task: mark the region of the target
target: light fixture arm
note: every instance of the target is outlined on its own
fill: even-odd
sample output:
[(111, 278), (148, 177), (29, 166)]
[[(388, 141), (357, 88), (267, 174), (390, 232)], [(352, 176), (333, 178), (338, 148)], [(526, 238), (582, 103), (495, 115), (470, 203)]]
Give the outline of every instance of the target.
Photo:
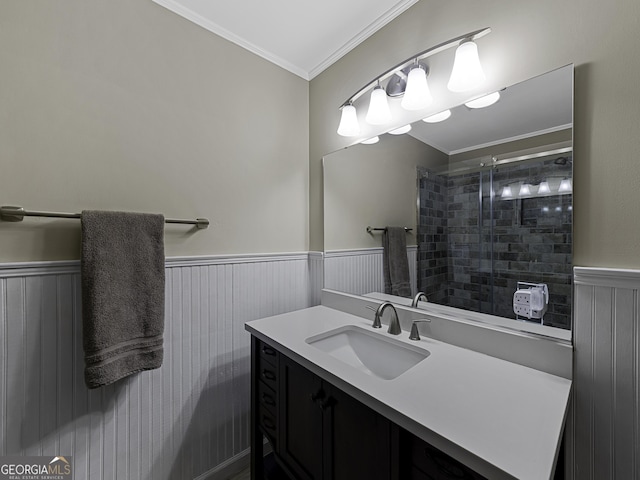
[(341, 108), (354, 102), (368, 91), (397, 72), (423, 59), (441, 52), (456, 45), (465, 40), (474, 40), (482, 37), (491, 32), (491, 28), (485, 28), (470, 32), (448, 40), (410, 57), (391, 68), (386, 71), (381, 75), (369, 82), (346, 100), (340, 107)]

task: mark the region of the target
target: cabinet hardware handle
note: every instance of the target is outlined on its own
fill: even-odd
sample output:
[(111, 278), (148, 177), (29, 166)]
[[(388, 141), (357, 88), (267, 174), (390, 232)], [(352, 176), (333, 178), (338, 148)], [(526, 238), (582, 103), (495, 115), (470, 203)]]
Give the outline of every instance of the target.
[(264, 403), (271, 406), (275, 406), (276, 405), (275, 401), (272, 396), (266, 393), (262, 393), (262, 399)]
[(269, 370), (263, 369), (262, 376), (263, 374), (263, 377), (269, 380), (276, 380), (276, 374)]
[(321, 402), (320, 406), (321, 410), (325, 411), (328, 408), (332, 407), (336, 402), (334, 398), (332, 397), (330, 397), (325, 400), (326, 401)]
[(310, 395), (310, 397), (313, 402), (317, 402), (325, 397), (325, 392), (321, 389), (315, 393)]
[(275, 356), (276, 351), (272, 348), (267, 346), (263, 346), (262, 348), (262, 352), (266, 355), (273, 356)]

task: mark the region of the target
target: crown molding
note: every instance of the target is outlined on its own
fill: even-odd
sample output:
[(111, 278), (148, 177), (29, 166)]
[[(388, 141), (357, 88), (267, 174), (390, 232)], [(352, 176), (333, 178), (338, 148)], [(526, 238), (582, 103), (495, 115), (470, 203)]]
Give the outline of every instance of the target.
[(390, 22), (417, 2), (419, 0), (401, 0), (353, 37), (344, 45), (309, 71), (291, 62), (260, 47), (186, 7), (176, 0), (151, 0), (155, 3), (215, 34), (298, 76), (308, 81), (312, 79), (345, 55), (377, 31)]

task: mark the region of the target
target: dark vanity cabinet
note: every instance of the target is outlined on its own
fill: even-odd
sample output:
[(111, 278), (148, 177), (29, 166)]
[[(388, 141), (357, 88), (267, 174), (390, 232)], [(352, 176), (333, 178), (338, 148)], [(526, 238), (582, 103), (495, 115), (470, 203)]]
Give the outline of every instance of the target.
[[(481, 476), (399, 427), (388, 419), (256, 338), (252, 336), (252, 418), (251, 463), (252, 479), (338, 480), (365, 480), (482, 479)], [(273, 451), (274, 462), (265, 461), (263, 437), (266, 437)]]
[(351, 480), (357, 478), (364, 478), (372, 480), (388, 480), (391, 476), (391, 450), (390, 446), (391, 422), (285, 356), (280, 357), (280, 439), (278, 455), (290, 468), (296, 478), (307, 480)]

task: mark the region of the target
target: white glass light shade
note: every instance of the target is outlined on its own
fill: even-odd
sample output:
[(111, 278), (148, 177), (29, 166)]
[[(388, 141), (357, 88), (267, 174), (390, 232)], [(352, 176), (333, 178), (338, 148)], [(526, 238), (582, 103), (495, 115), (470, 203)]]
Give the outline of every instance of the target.
[(508, 185), (504, 187), (501, 194), (501, 198), (508, 199), (513, 198), (513, 194), (510, 186)]
[(380, 137), (376, 136), (369, 139), (365, 140), (359, 143), (363, 144), (368, 145), (374, 144), (379, 142), (379, 138)]
[(485, 77), (478, 54), (477, 45), (472, 41), (462, 42), (456, 50), (453, 68), (448, 84), (448, 89), (453, 92), (463, 92), (471, 90), (477, 87), (485, 81)]
[(571, 182), (570, 180), (565, 178), (561, 182), (558, 191), (560, 193), (565, 193), (572, 192), (572, 187)]
[(546, 181), (544, 181), (539, 184), (538, 193), (539, 194), (549, 194), (550, 192), (550, 187), (548, 182)]
[(390, 131), (387, 133), (394, 135), (399, 135), (404, 134), (410, 131), (411, 131), (412, 128), (410, 124), (406, 125)]
[(445, 111), (435, 114), (423, 119), (424, 122), (431, 123), (437, 123), (443, 121), (447, 119), (451, 116), (451, 110), (445, 110)]
[(475, 109), (484, 108), (494, 104), (500, 99), (500, 92), (494, 92), (484, 96), (471, 101), (464, 103), (469, 108)]
[(385, 90), (378, 86), (371, 92), (369, 108), (366, 117), (367, 124), (376, 125), (384, 125), (391, 121), (391, 113), (389, 107)]
[(530, 188), (529, 184), (525, 184), (523, 183), (520, 188), (519, 192), (519, 196), (526, 196), (531, 195)]
[(433, 99), (428, 86), (426, 73), (424, 69), (420, 67), (416, 67), (411, 70), (408, 75), (405, 92), (401, 104), (402, 107), (407, 110), (419, 110), (425, 108), (432, 103)]
[(360, 129), (358, 121), (357, 116), (356, 108), (352, 105), (347, 105), (342, 107), (342, 111), (341, 120), (337, 132), (339, 135), (347, 137), (356, 136), (360, 133)]

